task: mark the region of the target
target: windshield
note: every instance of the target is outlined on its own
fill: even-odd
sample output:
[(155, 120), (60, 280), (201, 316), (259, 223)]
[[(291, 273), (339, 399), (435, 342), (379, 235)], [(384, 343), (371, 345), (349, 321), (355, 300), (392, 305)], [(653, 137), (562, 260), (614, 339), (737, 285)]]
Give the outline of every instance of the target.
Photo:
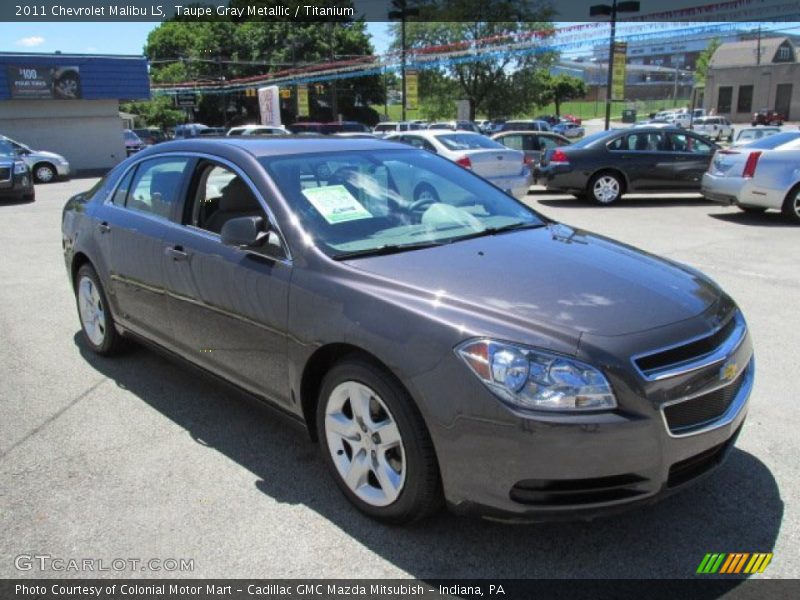
[(792, 149), (795, 145), (790, 142), (800, 142), (800, 132), (784, 132), (782, 133), (774, 134), (756, 141), (748, 145), (748, 148), (765, 149), (774, 149), (780, 146), (786, 145), (786, 149)]
[(0, 157), (11, 157), (15, 156), (15, 150), (12, 144), (4, 140), (0, 140)]
[(452, 150), (492, 149), (504, 149), (504, 146), (486, 137), (479, 134), (461, 133), (455, 133), (453, 134), (439, 135), (435, 138), (442, 143), (447, 149)]
[(295, 212), (304, 229), (324, 252), (335, 258), (442, 244), (495, 232), (499, 229), (540, 226), (545, 222), (533, 211), (487, 182), (452, 162), (427, 152), (413, 149), (375, 150), (265, 157), (260, 160)]

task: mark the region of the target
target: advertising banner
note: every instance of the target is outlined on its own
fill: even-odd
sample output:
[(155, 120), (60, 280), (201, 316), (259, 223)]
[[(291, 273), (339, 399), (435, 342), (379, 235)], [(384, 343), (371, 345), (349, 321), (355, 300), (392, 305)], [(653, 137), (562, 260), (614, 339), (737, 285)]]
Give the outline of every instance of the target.
[(418, 71), (406, 71), (406, 93), (405, 98), (407, 110), (418, 110)]
[(297, 117), (308, 117), (310, 113), (309, 106), (309, 97), (307, 85), (301, 84), (297, 84)]
[(23, 66), (7, 66), (7, 78), (11, 99), (81, 99), (81, 84), (79, 66), (59, 66), (23, 65)]
[(280, 101), (281, 91), (277, 85), (258, 88), (258, 96), (261, 124), (266, 125), (281, 126)]
[(621, 101), (625, 99), (625, 87), (627, 42), (615, 42), (614, 47), (614, 61), (612, 77), (612, 90), (611, 101)]

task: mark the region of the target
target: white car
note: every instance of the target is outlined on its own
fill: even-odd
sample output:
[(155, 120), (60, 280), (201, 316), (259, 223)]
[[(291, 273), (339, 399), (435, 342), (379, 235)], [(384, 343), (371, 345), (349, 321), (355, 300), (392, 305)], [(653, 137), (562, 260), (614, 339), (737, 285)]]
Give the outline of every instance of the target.
[(524, 152), (507, 148), (501, 144), (481, 134), (470, 131), (429, 130), (388, 135), (387, 140), (397, 141), (438, 154), (474, 172), (496, 186), (518, 198), (526, 196), (532, 183), (531, 170), (526, 162)]
[(744, 128), (737, 131), (736, 138), (730, 147), (736, 147), (748, 144), (760, 139), (774, 135), (782, 131), (780, 127), (763, 126), (761, 127), (756, 127)]
[(292, 135), (290, 131), (281, 126), (246, 125), (229, 128), (226, 134), (228, 136), (251, 136), (274, 135)]
[(49, 183), (61, 178), (67, 178), (70, 174), (70, 165), (66, 158), (61, 155), (48, 151), (34, 150), (26, 145), (1, 135), (0, 140), (4, 141), (11, 145), (18, 157), (27, 164), (33, 175), (34, 179), (37, 183)]
[(552, 127), (553, 132), (568, 138), (577, 138), (582, 137), (585, 133), (585, 128), (572, 122), (567, 121), (563, 121)]
[(747, 212), (762, 212), (768, 209), (780, 209), (789, 218), (800, 224), (800, 168), (800, 131), (776, 134), (737, 148), (722, 149), (716, 152), (702, 180), (701, 192), (706, 199), (726, 205), (734, 205)]
[(708, 116), (694, 120), (692, 127), (693, 130), (711, 139), (718, 141), (725, 139), (732, 139), (734, 131), (733, 125), (727, 118), (716, 116)]
[(424, 130), (426, 126), (419, 122), (400, 121), (396, 122), (392, 121), (385, 121), (377, 124), (373, 129), (373, 133), (380, 137), (385, 137), (392, 133), (409, 131), (414, 130)]

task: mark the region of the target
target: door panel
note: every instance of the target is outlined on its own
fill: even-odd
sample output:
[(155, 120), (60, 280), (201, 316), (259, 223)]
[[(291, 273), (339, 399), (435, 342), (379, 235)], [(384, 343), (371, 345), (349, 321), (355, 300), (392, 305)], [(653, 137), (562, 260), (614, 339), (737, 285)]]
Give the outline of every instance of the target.
[(707, 170), (713, 154), (713, 147), (700, 138), (684, 132), (668, 132), (667, 137), (668, 145), (672, 159), (674, 176), (670, 181), (671, 189), (677, 190), (694, 191), (700, 188), (703, 174)]
[(256, 394), (283, 403), (289, 403), (286, 351), (287, 347), (286, 329), (291, 268), (285, 261), (222, 245), (218, 232), (226, 220), (240, 216), (259, 216), (266, 217), (248, 184), (227, 167), (204, 161), (198, 164), (188, 196), (189, 202), (183, 221), (184, 225), (172, 228), (166, 250), (171, 253), (166, 262), (167, 303), (177, 338), (190, 359)]

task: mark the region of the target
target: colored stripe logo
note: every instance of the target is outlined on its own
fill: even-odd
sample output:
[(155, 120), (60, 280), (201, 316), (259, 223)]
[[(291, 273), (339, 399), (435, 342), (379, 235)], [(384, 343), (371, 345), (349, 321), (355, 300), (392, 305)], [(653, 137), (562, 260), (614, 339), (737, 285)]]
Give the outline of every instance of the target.
[(773, 557), (773, 553), (707, 553), (699, 565), (696, 572), (698, 574), (746, 574), (763, 573)]

